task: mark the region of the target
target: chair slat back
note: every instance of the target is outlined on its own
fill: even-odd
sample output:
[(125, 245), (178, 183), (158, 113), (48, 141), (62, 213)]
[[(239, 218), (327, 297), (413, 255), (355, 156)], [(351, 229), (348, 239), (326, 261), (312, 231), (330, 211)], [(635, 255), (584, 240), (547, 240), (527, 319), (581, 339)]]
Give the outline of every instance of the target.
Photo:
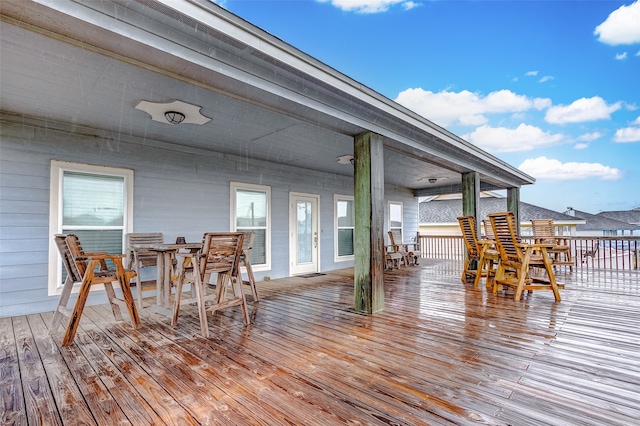
[(244, 232), (244, 236), (242, 248), (243, 251), (247, 250), (247, 251), (252, 249), (253, 244), (255, 236), (255, 232)]
[(555, 242), (555, 227), (552, 219), (531, 219), (533, 234), (535, 240), (541, 242)]
[(128, 265), (133, 265), (136, 258), (139, 263), (139, 266), (153, 266), (157, 265), (157, 252), (151, 249), (153, 246), (164, 243), (163, 233), (128, 233), (126, 236), (126, 245), (128, 248)]
[(476, 230), (475, 224), (475, 220), (473, 216), (461, 216), (457, 218), (459, 223), (463, 236), (466, 248), (468, 252), (469, 257), (476, 257), (480, 255), (480, 250), (478, 246)]
[(240, 257), (242, 252), (244, 239), (244, 233), (240, 232), (231, 232), (227, 233), (204, 233), (202, 253), (204, 259), (201, 263), (201, 275), (203, 279), (206, 274), (215, 273), (228, 273), (232, 276), (237, 276), (240, 262)]
[(495, 241), (495, 235), (493, 231), (493, 229), (491, 225), (490, 220), (483, 220), (482, 222), (485, 234), (486, 239)]
[(403, 243), (402, 233), (400, 230), (396, 229), (397, 230), (390, 230), (388, 231), (389, 243), (391, 245), (399, 245)]
[(75, 234), (55, 234), (54, 239), (57, 247), (68, 275), (75, 282), (82, 281), (87, 267), (86, 262), (81, 258), (84, 254), (78, 238)]
[(501, 259), (506, 262), (513, 261), (520, 262), (524, 257), (524, 253), (519, 245), (520, 241), (516, 231), (515, 220), (514, 216), (512, 212), (502, 212), (500, 213), (493, 213), (488, 215), (489, 217), (494, 234), (497, 248), (500, 253)]

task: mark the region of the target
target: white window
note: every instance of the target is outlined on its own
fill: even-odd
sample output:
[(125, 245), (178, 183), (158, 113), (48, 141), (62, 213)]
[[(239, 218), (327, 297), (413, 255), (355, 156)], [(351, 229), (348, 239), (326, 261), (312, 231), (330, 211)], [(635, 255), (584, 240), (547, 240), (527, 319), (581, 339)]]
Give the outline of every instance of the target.
[(354, 196), (334, 195), (334, 206), (335, 210), (334, 214), (335, 232), (334, 236), (335, 246), (334, 250), (335, 256), (335, 261), (345, 261), (354, 259), (354, 233), (355, 227), (354, 200)]
[(64, 233), (73, 233), (77, 235), (85, 252), (105, 252), (115, 254), (124, 253), (124, 235), (131, 231), (133, 211), (133, 170), (64, 162), (52, 160), (51, 165), (50, 188), (50, 220), (49, 279), (49, 295), (60, 294), (66, 274), (53, 239), (53, 234)]
[(268, 270), (271, 268), (270, 243), (270, 187), (268, 186), (231, 182), (231, 230), (241, 232), (254, 232), (255, 236), (250, 259), (253, 270), (257, 271), (264, 270)]
[[(396, 235), (402, 235), (403, 221), (403, 204), (400, 202), (395, 202), (389, 201), (389, 230), (393, 232), (395, 236)], [(402, 241), (396, 241), (396, 244), (402, 243)]]

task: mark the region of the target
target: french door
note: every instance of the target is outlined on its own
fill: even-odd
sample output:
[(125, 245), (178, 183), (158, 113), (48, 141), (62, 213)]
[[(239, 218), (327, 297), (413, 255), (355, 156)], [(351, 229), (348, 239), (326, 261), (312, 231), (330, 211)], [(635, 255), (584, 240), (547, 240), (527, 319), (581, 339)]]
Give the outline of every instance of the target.
[(292, 275), (319, 272), (319, 195), (298, 193), (290, 192), (290, 274)]

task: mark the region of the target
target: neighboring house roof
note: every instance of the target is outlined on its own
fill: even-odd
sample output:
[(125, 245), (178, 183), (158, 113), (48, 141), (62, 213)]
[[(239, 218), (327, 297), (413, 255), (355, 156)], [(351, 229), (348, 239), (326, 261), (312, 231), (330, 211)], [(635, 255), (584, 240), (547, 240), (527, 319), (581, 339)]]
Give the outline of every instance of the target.
[(604, 211), (597, 214), (596, 216), (603, 216), (607, 218), (627, 223), (632, 224), (640, 225), (640, 206), (632, 210), (620, 211)]
[[(454, 199), (450, 200), (443, 200), (423, 201), (420, 205), (420, 224), (435, 223), (456, 223), (457, 217), (462, 215), (462, 199)], [(552, 219), (556, 222), (573, 223), (580, 223), (584, 221), (569, 215), (529, 204), (520, 201), (520, 222), (527, 222), (533, 219)], [(481, 220), (487, 220), (489, 213), (507, 211), (507, 198), (485, 197), (487, 198), (480, 198), (480, 207), (478, 215)]]
[[(462, 199), (448, 199), (446, 200), (436, 200), (421, 202), (419, 210), (419, 220), (420, 224), (434, 223), (457, 223), (457, 217), (462, 215)], [(527, 222), (533, 219), (552, 219), (557, 222), (572, 223), (583, 223), (584, 221), (579, 218), (523, 202), (520, 202), (520, 222)], [(486, 197), (479, 200), (479, 220), (487, 220), (489, 213), (507, 211), (507, 198)]]
[(576, 229), (579, 231), (596, 230), (640, 230), (640, 226), (635, 225), (606, 217), (601, 215), (594, 215), (583, 211), (573, 210), (576, 218), (581, 218), (586, 220), (586, 223), (578, 225)]

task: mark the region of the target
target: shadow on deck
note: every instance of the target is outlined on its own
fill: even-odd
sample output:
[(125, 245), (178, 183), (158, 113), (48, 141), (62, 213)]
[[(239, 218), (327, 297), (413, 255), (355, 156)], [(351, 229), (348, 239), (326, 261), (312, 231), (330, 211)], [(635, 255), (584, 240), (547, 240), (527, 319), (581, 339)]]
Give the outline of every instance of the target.
[(252, 324), (244, 329), (240, 310), (230, 309), (209, 318), (212, 339), (200, 338), (196, 309), (182, 309), (178, 327), (170, 328), (168, 318), (142, 311), (143, 328), (134, 332), (126, 322), (116, 323), (105, 305), (87, 307), (74, 345), (61, 349), (60, 335), (46, 336), (51, 313), (0, 319), (2, 403), (0, 417), (1, 424), (232, 424), (236, 425), (425, 424), (587, 424), (630, 425), (640, 418), (640, 275), (632, 273), (558, 271), (558, 280), (566, 283), (562, 302), (556, 303), (551, 292), (538, 291), (515, 303), (509, 294), (495, 295), (460, 282), (461, 262), (421, 260), (422, 265), (385, 273), (385, 311), (369, 317), (353, 311), (353, 270), (346, 269), (311, 278), (291, 278), (258, 283), (262, 300), (252, 308)]

